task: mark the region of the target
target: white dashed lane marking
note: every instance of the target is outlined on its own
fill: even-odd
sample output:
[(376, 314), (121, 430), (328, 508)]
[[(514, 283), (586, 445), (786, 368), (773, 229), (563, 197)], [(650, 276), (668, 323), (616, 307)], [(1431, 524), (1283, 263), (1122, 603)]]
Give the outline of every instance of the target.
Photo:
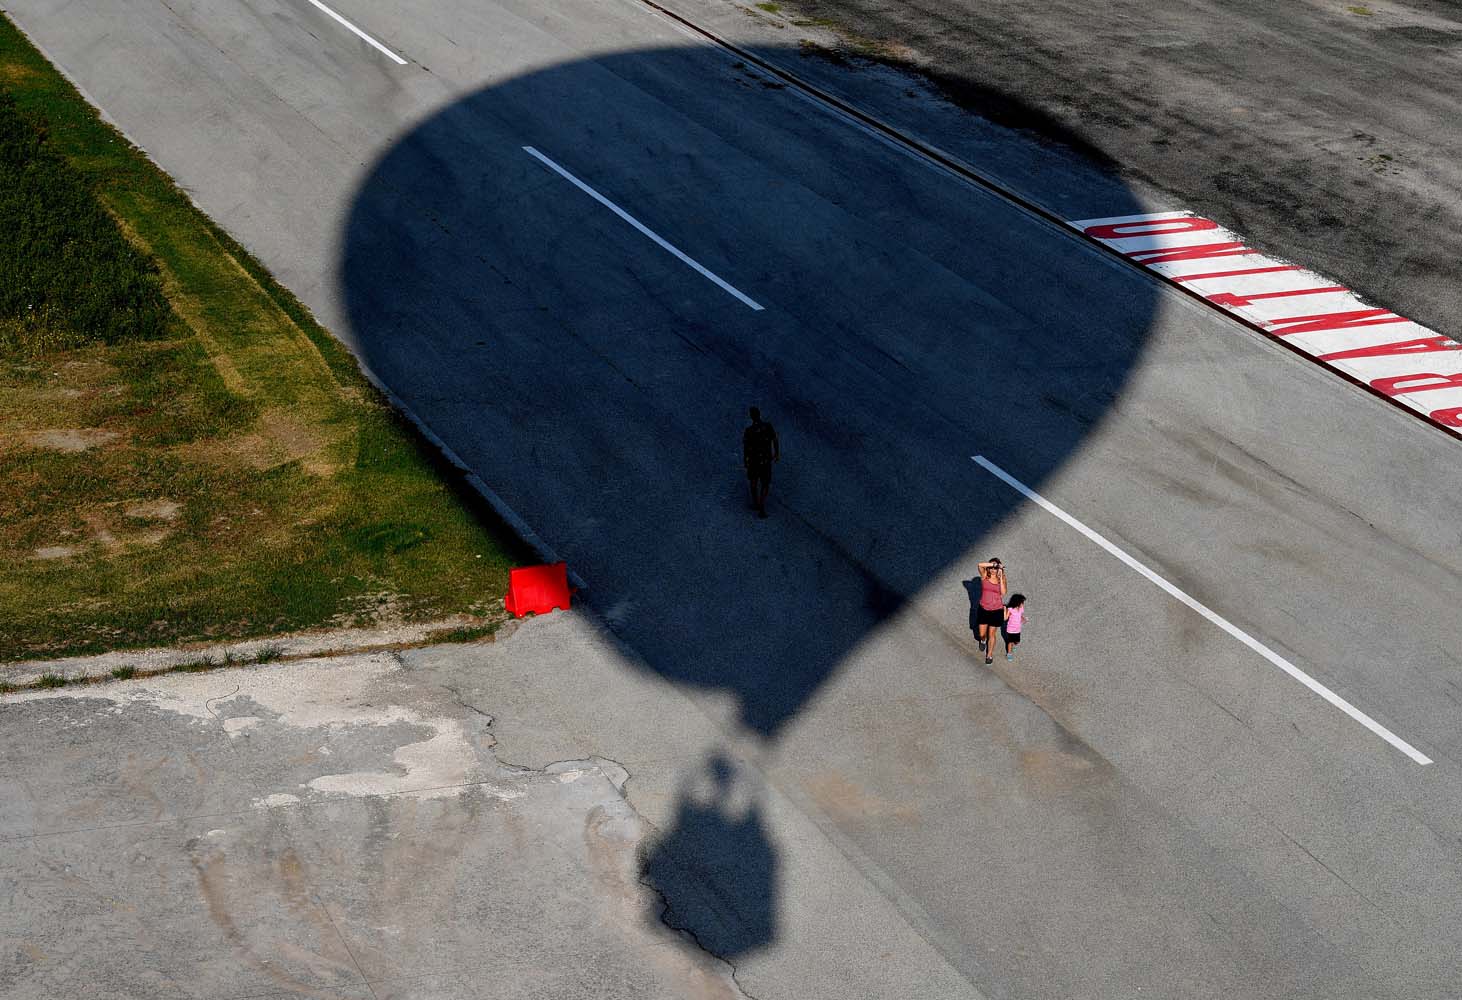
[(399, 56), (374, 38), (319, 0), (308, 0), (311, 4), (394, 62), (398, 65), (406, 65), (407, 60)]
[(615, 203), (553, 160), (533, 147), (523, 146), (524, 151), (602, 205), (654, 243), (754, 311), (762, 311), (764, 307), (661, 237)]

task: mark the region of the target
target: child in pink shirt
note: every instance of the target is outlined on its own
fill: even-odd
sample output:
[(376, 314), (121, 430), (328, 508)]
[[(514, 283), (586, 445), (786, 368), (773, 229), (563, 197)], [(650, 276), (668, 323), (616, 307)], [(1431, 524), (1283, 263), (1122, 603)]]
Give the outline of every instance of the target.
[(1020, 641), (1026, 607), (1024, 595), (1016, 593), (1011, 595), (1004, 609), (1004, 621), (1001, 627), (1001, 634), (1004, 641), (1007, 662), (1013, 660), (1013, 651)]

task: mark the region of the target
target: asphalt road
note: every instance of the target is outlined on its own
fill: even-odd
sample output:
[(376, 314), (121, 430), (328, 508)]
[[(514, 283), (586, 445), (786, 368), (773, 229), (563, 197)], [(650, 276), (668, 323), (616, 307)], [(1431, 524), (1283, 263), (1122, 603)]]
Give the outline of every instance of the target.
[[(339, 12), (407, 62), (399, 65), (306, 2), (177, 3), (128, 9), (21, 0), (10, 12), (109, 115), (290, 286), (587, 580), (589, 602), (628, 647), (624, 668), (693, 698), (696, 718), (658, 707), (602, 736), (621, 754), (705, 724), (842, 854), (971, 987), (991, 996), (1449, 997), (1459, 977), (1459, 620), (1459, 467), (1455, 443), (1022, 211), (898, 151), (621, 0), (550, 9), (533, 3), (452, 4), (423, 13), (341, 2)], [(781, 944), (779, 915), (818, 888), (781, 872), (803, 835), (754, 801), (725, 822), (738, 780), (699, 744), (683, 750), (684, 786), (657, 814), (676, 864), (648, 868), (678, 921), (719, 954), (744, 963)], [(981, 454), (1435, 761), (1422, 766), (970, 460)], [(965, 582), (994, 553), (1031, 601), (1030, 635), (1014, 663), (986, 667), (974, 650)], [(783, 438), (768, 522), (747, 511), (736, 446), (746, 405), (761, 405)], [(540, 697), (581, 715), (588, 694), (539, 682)], [(807, 983), (761, 982), (756, 996), (809, 996)]]
[[(1063, 0), (1039, 5), (1003, 0), (798, 0), (767, 16), (773, 22), (820, 20), (836, 24), (893, 63), (928, 73), (963, 103), (1009, 125), (1067, 143), (1134, 185), (1153, 189), (1167, 205), (1188, 208), (1244, 234), (1256, 246), (1331, 276), (1376, 302), (1459, 339), (1462, 331), (1462, 136), (1454, 113), (1462, 91), (1462, 8), (1445, 0), (1388, 0), (1380, 3), (1238, 0), (1156, 4), (1135, 0)], [(729, 6), (714, 0), (691, 0), (687, 8)]]

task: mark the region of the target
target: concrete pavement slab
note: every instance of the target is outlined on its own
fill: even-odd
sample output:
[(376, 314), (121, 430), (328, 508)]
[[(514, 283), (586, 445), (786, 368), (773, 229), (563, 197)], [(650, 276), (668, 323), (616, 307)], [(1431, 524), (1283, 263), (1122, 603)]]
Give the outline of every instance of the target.
[[(12, 695), (3, 705), (6, 765), (45, 806), (27, 829), (6, 831), (4, 940), (17, 961), (0, 974), (7, 997), (50, 997), (92, 981), (125, 996), (369, 996), (374, 979), (397, 981), (395, 995), (412, 995), (411, 977), (459, 975), (483, 984), (507, 980), (525, 995), (572, 995), (575, 980), (586, 996), (739, 995), (726, 968), (659, 923), (656, 897), (640, 881), (636, 850), (649, 829), (618, 791), (623, 771), (588, 760), (532, 773), (498, 763), (486, 717), (463, 707), (441, 688), (414, 691), (393, 657), (377, 656), (122, 682), (86, 694)], [(60, 729), (85, 737), (89, 751), (60, 754), (46, 736)], [(232, 793), (225, 799), (189, 795), (194, 786)]]
[[(34, 814), (30, 823), (8, 826), (0, 878), (7, 899), (0, 937), (15, 960), (0, 976), (7, 997), (49, 997), (81, 981), (105, 983), (110, 995), (199, 997), (312, 996), (740, 996), (731, 968), (662, 922), (662, 891), (709, 937), (701, 906), (721, 915), (724, 952), (747, 974), (806, 996), (976, 996), (837, 850), (811, 831), (784, 852), (761, 832), (744, 842), (780, 857), (742, 852), (742, 906), (713, 890), (726, 871), (707, 872), (685, 795), (668, 831), (649, 824), (620, 791), (631, 773), (603, 757), (559, 758), (536, 770), (500, 762), (487, 705), (502, 684), (496, 665), (535, 666), (543, 684), (571, 670), (606, 685), (600, 705), (634, 704), (665, 717), (684, 697), (618, 666), (612, 643), (578, 617), (565, 614), (533, 623), (502, 644), (418, 650), (409, 663), (380, 654), (115, 683), (87, 690), (8, 695), (0, 708), (9, 774), (5, 815)], [(737, 778), (750, 811), (796, 837), (797, 815), (748, 778)], [(566, 754), (586, 735), (528, 712), (522, 720), (542, 751), (554, 737)], [(90, 750), (59, 755), (45, 736), (59, 729), (84, 738)], [(706, 821), (720, 823), (729, 805), (704, 788)], [(692, 782), (697, 770), (678, 757), (657, 769)], [(202, 800), (186, 791), (196, 786), (233, 790), (226, 800)], [(584, 702), (565, 691), (554, 715)], [(854, 959), (855, 940), (878, 948)], [(491, 656), (516, 645), (523, 654)]]

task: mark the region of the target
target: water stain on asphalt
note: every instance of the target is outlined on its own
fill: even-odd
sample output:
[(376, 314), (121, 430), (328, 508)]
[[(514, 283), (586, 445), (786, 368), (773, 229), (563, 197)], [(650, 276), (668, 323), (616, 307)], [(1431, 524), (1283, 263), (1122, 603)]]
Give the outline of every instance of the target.
[[(244, 878), (245, 873), (233, 871), (222, 848), (193, 837), (188, 844), (189, 859), (196, 874), (200, 895), (211, 919), (238, 956), (272, 981), (295, 995), (320, 1000), (338, 1000), (338, 994), (293, 975), (268, 958), (262, 958), (255, 952), (255, 943), (235, 920), (234, 909), (239, 901), (236, 886), (246, 886), (245, 895), (251, 900), (257, 900), (267, 882), (257, 877)], [(317, 971), (322, 965), (340, 978), (342, 986), (359, 978), (348, 956), (331, 956), (300, 949), (297, 942), (292, 942), (296, 958), (305, 958)], [(333, 932), (324, 940), (339, 939)], [(319, 914), (309, 919), (319, 925)]]
[(1068, 792), (1085, 783), (1096, 767), (1088, 757), (1056, 747), (1038, 747), (1022, 751), (1019, 756), (1020, 770), (1031, 786), (1046, 792)]
[(806, 777), (802, 783), (820, 810), (839, 823), (895, 822), (901, 825), (914, 825), (921, 821), (921, 813), (917, 803), (898, 802), (879, 795), (857, 784), (844, 773), (837, 771), (822, 771)]

